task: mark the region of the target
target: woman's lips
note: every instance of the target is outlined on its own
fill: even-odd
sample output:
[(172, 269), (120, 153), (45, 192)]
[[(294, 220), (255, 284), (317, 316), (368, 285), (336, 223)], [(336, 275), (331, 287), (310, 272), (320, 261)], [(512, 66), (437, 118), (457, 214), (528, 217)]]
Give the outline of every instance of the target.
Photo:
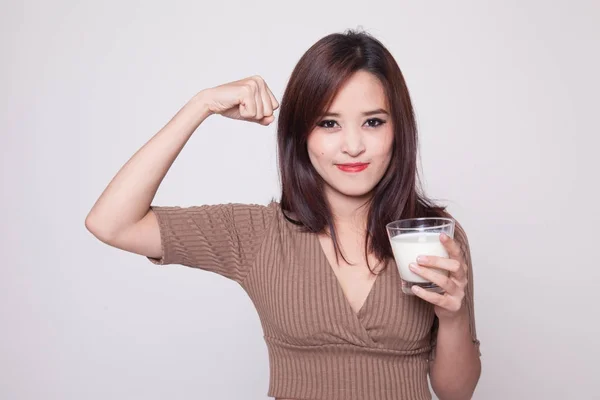
[(345, 172), (349, 172), (354, 173), (362, 171), (367, 168), (369, 164), (367, 163), (351, 163), (349, 164), (336, 164), (337, 167), (341, 170)]

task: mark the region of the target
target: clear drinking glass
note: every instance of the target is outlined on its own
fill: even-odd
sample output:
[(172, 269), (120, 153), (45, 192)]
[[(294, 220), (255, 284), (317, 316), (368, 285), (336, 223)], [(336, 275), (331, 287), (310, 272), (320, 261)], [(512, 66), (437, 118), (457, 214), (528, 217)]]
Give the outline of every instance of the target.
[[(417, 285), (427, 290), (439, 293), (443, 292), (442, 288), (414, 273), (409, 268), (409, 263), (417, 263), (416, 259), (418, 255), (448, 257), (447, 252), (440, 240), (440, 234), (443, 232), (453, 239), (455, 224), (454, 220), (450, 218), (414, 218), (395, 221), (387, 224), (386, 228), (402, 283), (402, 291), (406, 294), (413, 294), (411, 287)], [(440, 274), (449, 275), (447, 270), (434, 269)]]

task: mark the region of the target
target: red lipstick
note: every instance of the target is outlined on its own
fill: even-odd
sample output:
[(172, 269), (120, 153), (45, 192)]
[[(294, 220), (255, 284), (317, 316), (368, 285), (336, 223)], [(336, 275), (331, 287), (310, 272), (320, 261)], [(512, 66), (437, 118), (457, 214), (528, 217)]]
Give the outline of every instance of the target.
[(345, 172), (349, 172), (354, 173), (360, 172), (364, 170), (368, 167), (369, 163), (349, 163), (347, 164), (336, 164), (337, 167), (341, 170)]

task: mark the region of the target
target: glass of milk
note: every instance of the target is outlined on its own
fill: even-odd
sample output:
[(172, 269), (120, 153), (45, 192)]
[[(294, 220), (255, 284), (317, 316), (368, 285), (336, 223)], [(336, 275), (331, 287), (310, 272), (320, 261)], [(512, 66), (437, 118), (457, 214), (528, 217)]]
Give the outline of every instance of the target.
[[(443, 289), (409, 270), (409, 263), (417, 263), (416, 259), (418, 255), (448, 257), (448, 254), (440, 240), (440, 236), (442, 232), (453, 238), (455, 224), (452, 218), (419, 218), (405, 219), (392, 222), (385, 226), (390, 240), (393, 253), (399, 272), (402, 283), (402, 291), (406, 294), (413, 294), (411, 287), (417, 285), (427, 290), (442, 293)], [(448, 271), (435, 269), (439, 273), (448, 275)]]

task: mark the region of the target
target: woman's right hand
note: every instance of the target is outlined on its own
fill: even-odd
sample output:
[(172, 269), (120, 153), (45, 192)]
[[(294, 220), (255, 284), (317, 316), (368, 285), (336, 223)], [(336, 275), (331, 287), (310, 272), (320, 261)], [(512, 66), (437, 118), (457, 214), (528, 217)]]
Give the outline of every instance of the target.
[(211, 114), (219, 114), (232, 119), (243, 120), (258, 123), (265, 126), (274, 121), (273, 111), (279, 107), (279, 104), (264, 80), (259, 76), (250, 77), (204, 90), (203, 97), (207, 103), (208, 109)]

